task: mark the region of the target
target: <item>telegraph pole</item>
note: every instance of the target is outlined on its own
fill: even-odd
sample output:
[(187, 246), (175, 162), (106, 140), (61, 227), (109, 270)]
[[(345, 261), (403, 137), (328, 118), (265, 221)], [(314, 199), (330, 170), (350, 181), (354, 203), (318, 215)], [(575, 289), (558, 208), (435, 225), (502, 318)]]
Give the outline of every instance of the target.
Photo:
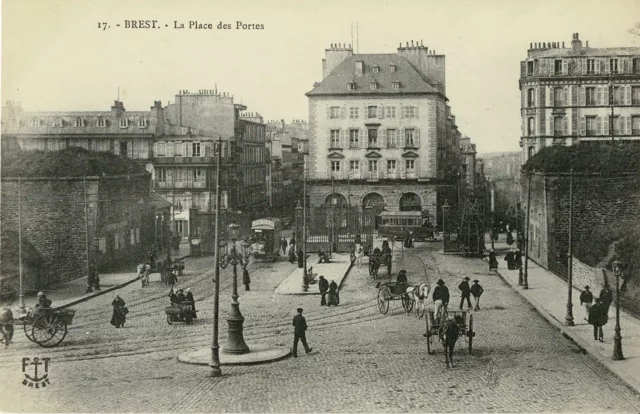
[[(306, 211), (307, 207), (306, 192), (306, 162), (303, 173), (303, 225), (302, 236), (303, 258), (303, 291), (307, 293), (309, 286), (308, 282), (307, 263), (307, 252), (306, 248), (307, 238), (306, 227), (307, 229), (306, 220)], [(304, 153), (303, 158), (304, 160)]]
[(19, 253), (19, 286), (20, 290), (19, 295), (19, 315), (26, 315), (26, 307), (24, 302), (23, 281), (22, 251), (22, 238), (21, 211), (21, 177), (18, 180), (18, 231)]
[(569, 206), (569, 233), (568, 260), (568, 290), (567, 309), (567, 313), (565, 317), (565, 321), (568, 326), (574, 326), (574, 320), (572, 312), (572, 254), (573, 242), (572, 238), (573, 228), (573, 167), (570, 172)]
[(532, 172), (530, 171), (528, 172), (527, 207), (526, 223), (525, 246), (525, 259), (523, 281), (523, 289), (528, 289), (528, 272), (529, 250), (529, 234), (530, 212), (530, 208), (531, 204), (530, 200), (531, 196), (531, 184)]
[(86, 291), (91, 293), (92, 289), (92, 282), (90, 266), (89, 243), (89, 224), (88, 211), (87, 194), (87, 190), (86, 175), (83, 180), (84, 188), (84, 202), (85, 224), (85, 242), (86, 260), (87, 282), (87, 286)]

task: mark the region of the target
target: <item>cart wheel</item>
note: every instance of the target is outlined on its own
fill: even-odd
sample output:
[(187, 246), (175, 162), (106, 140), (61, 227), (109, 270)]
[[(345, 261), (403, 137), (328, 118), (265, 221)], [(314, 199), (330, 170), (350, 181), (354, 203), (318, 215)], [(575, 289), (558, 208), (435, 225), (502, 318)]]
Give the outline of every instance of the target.
[(171, 316), (169, 315), (167, 315), (167, 323), (170, 325), (172, 325), (173, 321)]
[(29, 341), (34, 342), (36, 342), (35, 341), (32, 334), (32, 324), (29, 324), (25, 322), (23, 328), (25, 335)]
[(34, 322), (32, 328), (32, 335), (36, 343), (45, 348), (50, 348), (58, 346), (66, 336), (67, 332), (67, 325), (58, 314), (51, 313), (50, 313), (39, 316)]
[(475, 336), (475, 332), (473, 330), (473, 315), (470, 315), (469, 320), (469, 325), (467, 334), (468, 336), (468, 349), (470, 355), (472, 353), (472, 349), (473, 337)]
[(432, 353), (431, 347), (432, 339), (431, 331), (432, 329), (431, 323), (429, 319), (431, 318), (427, 317), (426, 320), (426, 333), (422, 335), (427, 338), (427, 351), (430, 356)]
[(378, 292), (378, 306), (380, 313), (385, 314), (387, 314), (389, 306), (389, 302), (386, 300), (385, 296), (384, 289), (380, 289)]

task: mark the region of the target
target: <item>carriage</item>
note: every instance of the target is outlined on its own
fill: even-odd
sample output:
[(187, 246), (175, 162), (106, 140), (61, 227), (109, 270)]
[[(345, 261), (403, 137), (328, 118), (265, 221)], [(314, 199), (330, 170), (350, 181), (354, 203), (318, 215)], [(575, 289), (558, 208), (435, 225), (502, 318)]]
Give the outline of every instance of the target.
[(397, 284), (397, 282), (387, 282), (385, 283), (378, 283), (376, 286), (378, 290), (377, 297), (378, 308), (381, 314), (387, 314), (389, 307), (389, 302), (393, 300), (401, 300), (403, 309), (408, 313), (413, 309), (414, 302), (405, 291), (410, 286), (406, 284)]
[(414, 240), (421, 241), (433, 240), (434, 236), (434, 226), (430, 223), (429, 216), (425, 217), (421, 211), (409, 211), (393, 212), (383, 211), (380, 215), (379, 236), (386, 237), (392, 237), (396, 240), (402, 240), (411, 233)]
[(171, 325), (175, 322), (184, 322), (187, 324), (191, 324), (194, 316), (193, 305), (190, 301), (182, 301), (181, 302), (165, 308), (165, 311), (167, 319), (167, 323)]
[(448, 314), (454, 318), (459, 317), (460, 322), (457, 324), (459, 329), (459, 335), (465, 337), (468, 344), (468, 351), (471, 355), (472, 350), (473, 338), (475, 337), (475, 333), (473, 330), (473, 315), (469, 314), (468, 317), (468, 325), (467, 322), (467, 311), (444, 311), (441, 320), (436, 320), (433, 309), (429, 309), (426, 321), (426, 331), (424, 335), (427, 339), (427, 348), (428, 354), (432, 354), (432, 347), (435, 340), (439, 337), (439, 333), (441, 322), (445, 320)]
[[(63, 341), (67, 334), (67, 326), (71, 324), (76, 311), (72, 309), (64, 308), (51, 309), (49, 308), (42, 308), (34, 310), (30, 309), (24, 318), (16, 319), (12, 319), (12, 314), (10, 320), (2, 321), (3, 329), (5, 325), (19, 326), (22, 325), (24, 333), (28, 340), (36, 343), (40, 346), (46, 348), (52, 348), (57, 346)], [(6, 341), (7, 337), (4, 337), (1, 342)], [(7, 338), (10, 340), (12, 335)]]
[(277, 218), (265, 218), (252, 221), (252, 238), (251, 253), (256, 259), (260, 259), (274, 261), (280, 257), (280, 253), (282, 232), (282, 227), (281, 220)]

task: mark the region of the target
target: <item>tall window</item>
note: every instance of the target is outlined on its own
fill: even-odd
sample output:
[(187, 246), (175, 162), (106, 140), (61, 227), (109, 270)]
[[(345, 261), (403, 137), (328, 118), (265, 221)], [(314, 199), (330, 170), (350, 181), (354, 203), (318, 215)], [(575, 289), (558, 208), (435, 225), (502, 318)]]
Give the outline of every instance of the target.
[(555, 116), (557, 117), (554, 117), (554, 136), (559, 136), (563, 135), (563, 117), (559, 116)]
[(147, 126), (147, 119), (145, 118), (140, 118), (138, 121), (138, 127), (141, 128), (146, 128)]
[(340, 161), (331, 161), (331, 171), (334, 172), (340, 172)]
[(415, 138), (415, 131), (416, 130), (407, 128), (406, 130), (405, 128), (405, 147), (415, 147), (414, 136)]
[(403, 118), (416, 118), (417, 112), (417, 111), (415, 106), (406, 106), (402, 108), (403, 110)]
[(395, 64), (390, 64), (389, 66), (390, 72), (396, 72), (397, 68)]
[(611, 73), (618, 73), (618, 59), (610, 59), (610, 65)]
[(175, 142), (174, 145), (174, 156), (183, 156), (183, 147), (184, 147), (182, 142)]
[(31, 127), (40, 127), (40, 119), (36, 118), (32, 118), (30, 123)]
[(341, 148), (340, 143), (340, 130), (335, 129), (330, 131), (330, 144), (331, 148)]
[(596, 88), (594, 87), (587, 87), (586, 90), (586, 105), (589, 106), (595, 106), (596, 104)]
[(529, 119), (528, 117), (527, 131), (527, 135), (530, 136), (534, 136), (535, 134), (535, 119), (534, 117), (530, 117)]
[(532, 88), (531, 88), (527, 90), (527, 107), (534, 107), (535, 105), (535, 94), (534, 96), (535, 90)]
[(594, 74), (595, 72), (595, 59), (587, 59), (587, 74)]
[(358, 119), (359, 117), (359, 107), (350, 107), (350, 119)]
[(396, 160), (387, 160), (387, 171), (390, 173), (396, 173), (397, 168), (397, 164)]
[(367, 118), (376, 118), (377, 116), (377, 106), (368, 106), (367, 109)]
[(640, 73), (640, 58), (633, 58), (632, 64), (633, 66), (633, 72), (636, 73)]
[(166, 176), (166, 169), (164, 168), (156, 168), (157, 181), (163, 183), (164, 183), (167, 181)]
[(533, 76), (534, 68), (534, 62), (532, 61), (528, 61), (527, 64), (527, 75), (531, 76), (532, 74)]
[(617, 105), (621, 105), (623, 103), (624, 99), (624, 91), (622, 87), (618, 86), (614, 86), (613, 91), (613, 103)]
[(632, 134), (635, 135), (640, 135), (640, 116), (632, 116)]
[(193, 170), (193, 181), (196, 182), (203, 182), (204, 180), (204, 169), (199, 167), (195, 167)]
[(556, 75), (558, 75), (562, 74), (562, 60), (555, 60), (554, 63), (554, 74)]
[(563, 106), (564, 104), (564, 88), (560, 87), (556, 87), (555, 89), (554, 87), (554, 106)]
[(98, 118), (96, 123), (97, 127), (105, 127), (106, 125), (106, 120), (103, 118)]
[(632, 87), (632, 104), (635, 105), (640, 105), (640, 87)]
[(369, 160), (368, 163), (368, 171), (373, 175), (377, 175), (378, 171), (378, 161), (376, 160)]
[(84, 122), (83, 118), (79, 117), (77, 117), (74, 122), (74, 126), (77, 127), (84, 127)]
[(332, 106), (331, 108), (330, 106), (330, 117), (331, 119), (335, 119), (340, 118), (340, 107), (336, 106)]
[(358, 160), (351, 160), (349, 164), (350, 168), (350, 172), (357, 173), (359, 173), (360, 169), (360, 165)]
[(595, 136), (597, 133), (597, 126), (596, 117), (594, 116), (588, 116), (590, 117), (586, 117), (586, 136)]
[(387, 129), (387, 148), (396, 148), (397, 144), (397, 130), (395, 129)]
[(415, 172), (415, 160), (405, 160), (405, 170), (408, 172)]
[(128, 126), (128, 119), (124, 118), (121, 118), (119, 122), (119, 127), (122, 128), (127, 128)]
[(379, 73), (379, 68), (380, 70), (379, 66), (375, 65), (372, 69), (373, 69), (373, 73)]
[(359, 148), (360, 146), (359, 131), (358, 129), (353, 129), (349, 130), (349, 144), (350, 148)]
[(63, 126), (63, 122), (62, 118), (56, 118), (54, 121), (54, 127), (61, 127)]
[(192, 156), (195, 157), (200, 157), (201, 155), (201, 143), (199, 142), (193, 142), (192, 145)]
[(387, 117), (385, 118), (396, 118), (396, 107), (394, 106), (386, 106), (385, 108), (386, 112), (385, 116)]
[(622, 117), (618, 116), (614, 116), (613, 119), (613, 124), (614, 134), (617, 135), (621, 135), (622, 133)]
[(535, 153), (535, 147), (533, 146), (529, 146), (528, 148), (527, 157), (528, 155), (527, 159), (530, 159)]
[(368, 129), (368, 146), (371, 147), (377, 147), (378, 145), (378, 131), (379, 130), (371, 128), (373, 129)]

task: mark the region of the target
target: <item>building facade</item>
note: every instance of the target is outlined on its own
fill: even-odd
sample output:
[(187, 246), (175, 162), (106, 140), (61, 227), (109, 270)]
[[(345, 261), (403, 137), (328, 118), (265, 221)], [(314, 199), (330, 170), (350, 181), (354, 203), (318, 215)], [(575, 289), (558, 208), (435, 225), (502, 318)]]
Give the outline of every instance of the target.
[(594, 48), (582, 43), (578, 33), (574, 33), (569, 48), (562, 42), (531, 43), (526, 60), (520, 62), (520, 80), (522, 129), (520, 143), (522, 150), (521, 165), (543, 148), (554, 145), (571, 145), (581, 142), (610, 140), (623, 141), (640, 141), (640, 47)]
[(451, 182), (452, 165), (459, 165), (459, 147), (451, 145), (457, 136), (445, 93), (445, 56), (437, 54), (421, 44), (411, 42), (399, 47), (394, 54), (354, 54), (352, 48), (344, 45), (331, 45), (323, 62), (323, 80), (306, 94), (309, 99), (309, 150), (308, 171), (310, 204), (317, 205), (334, 203), (358, 206), (373, 205), (377, 210), (400, 211), (419, 210), (434, 223), (437, 218), (437, 211), (442, 202), (439, 198), (439, 186), (444, 189), (447, 184), (455, 189), (455, 182)]

